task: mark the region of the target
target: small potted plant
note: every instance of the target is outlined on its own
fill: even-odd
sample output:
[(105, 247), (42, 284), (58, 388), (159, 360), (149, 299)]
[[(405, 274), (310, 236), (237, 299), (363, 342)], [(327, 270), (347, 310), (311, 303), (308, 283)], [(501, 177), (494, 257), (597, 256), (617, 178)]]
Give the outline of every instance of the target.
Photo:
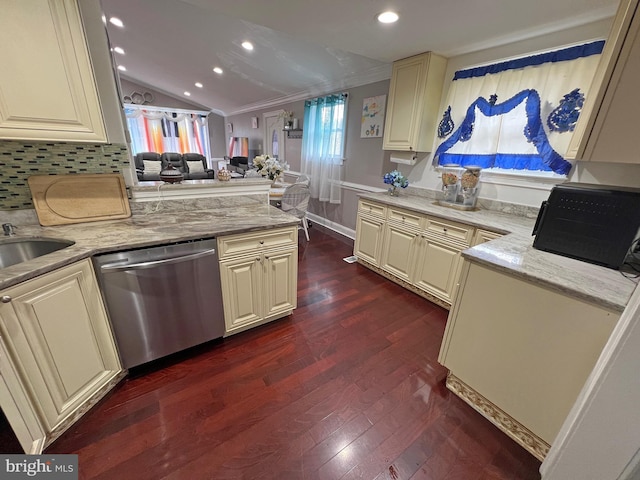
[(409, 185), (408, 179), (398, 170), (394, 170), (385, 174), (383, 178), (385, 184), (391, 185), (389, 186), (388, 191), (391, 196), (398, 196), (398, 187), (405, 188)]

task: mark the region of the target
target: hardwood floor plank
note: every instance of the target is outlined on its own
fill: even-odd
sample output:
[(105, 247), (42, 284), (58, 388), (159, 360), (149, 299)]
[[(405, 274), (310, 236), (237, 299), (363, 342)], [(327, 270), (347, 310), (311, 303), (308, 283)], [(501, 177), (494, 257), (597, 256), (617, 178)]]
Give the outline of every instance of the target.
[(341, 259), (352, 254), (353, 245), (326, 233), (319, 225), (311, 229), (311, 242), (301, 241), (299, 255), (298, 308), (290, 316), (227, 338), (211, 342), (133, 370), (132, 375), (47, 449), (47, 453), (78, 453), (81, 479), (265, 479), (294, 480), (381, 479), (484, 480), (488, 479), (539, 480), (539, 462), (444, 387), (446, 369), (436, 362), (448, 312), (357, 264), (348, 264)]

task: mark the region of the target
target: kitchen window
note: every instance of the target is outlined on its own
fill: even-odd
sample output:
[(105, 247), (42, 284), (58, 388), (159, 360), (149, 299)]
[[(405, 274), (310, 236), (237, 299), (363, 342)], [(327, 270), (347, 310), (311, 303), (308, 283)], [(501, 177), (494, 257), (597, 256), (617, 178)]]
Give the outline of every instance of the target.
[(208, 127), (208, 112), (134, 105), (126, 105), (124, 110), (127, 121), (127, 126), (131, 136), (131, 147), (133, 155), (143, 152), (155, 152), (160, 154), (165, 152), (188, 153), (198, 153), (210, 160), (210, 145)]
[(446, 108), (438, 128), (434, 160), (435, 166), (448, 164), (477, 165), (483, 168), (483, 173), (506, 173), (512, 175), (565, 178), (572, 166), (563, 156), (566, 152), (585, 97), (588, 93), (605, 41), (599, 41), (498, 63), (457, 71), (448, 92)]

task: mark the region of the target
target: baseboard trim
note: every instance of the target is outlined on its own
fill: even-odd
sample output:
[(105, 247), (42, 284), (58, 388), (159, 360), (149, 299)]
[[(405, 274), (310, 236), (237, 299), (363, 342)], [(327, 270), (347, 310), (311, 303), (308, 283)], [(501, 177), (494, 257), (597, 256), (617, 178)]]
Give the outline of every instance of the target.
[(315, 214), (308, 212), (307, 215), (307, 219), (312, 222), (315, 223), (346, 237), (352, 240), (355, 240), (355, 230), (354, 230)]
[(447, 388), (457, 395), (478, 412), (490, 421), (502, 431), (539, 460), (543, 462), (551, 446), (512, 417), (465, 383), (449, 372), (447, 377), (446, 384)]

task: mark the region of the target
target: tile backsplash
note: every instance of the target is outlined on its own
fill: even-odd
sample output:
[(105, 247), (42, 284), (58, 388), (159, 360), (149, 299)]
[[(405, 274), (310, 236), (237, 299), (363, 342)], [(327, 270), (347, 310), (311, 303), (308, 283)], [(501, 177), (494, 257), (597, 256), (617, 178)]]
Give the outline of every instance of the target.
[(33, 208), (30, 190), (27, 183), (27, 178), (32, 175), (67, 174), (122, 173), (130, 166), (130, 158), (127, 146), (123, 144), (97, 144), (57, 142), (7, 141), (0, 140), (0, 210), (16, 210)]

